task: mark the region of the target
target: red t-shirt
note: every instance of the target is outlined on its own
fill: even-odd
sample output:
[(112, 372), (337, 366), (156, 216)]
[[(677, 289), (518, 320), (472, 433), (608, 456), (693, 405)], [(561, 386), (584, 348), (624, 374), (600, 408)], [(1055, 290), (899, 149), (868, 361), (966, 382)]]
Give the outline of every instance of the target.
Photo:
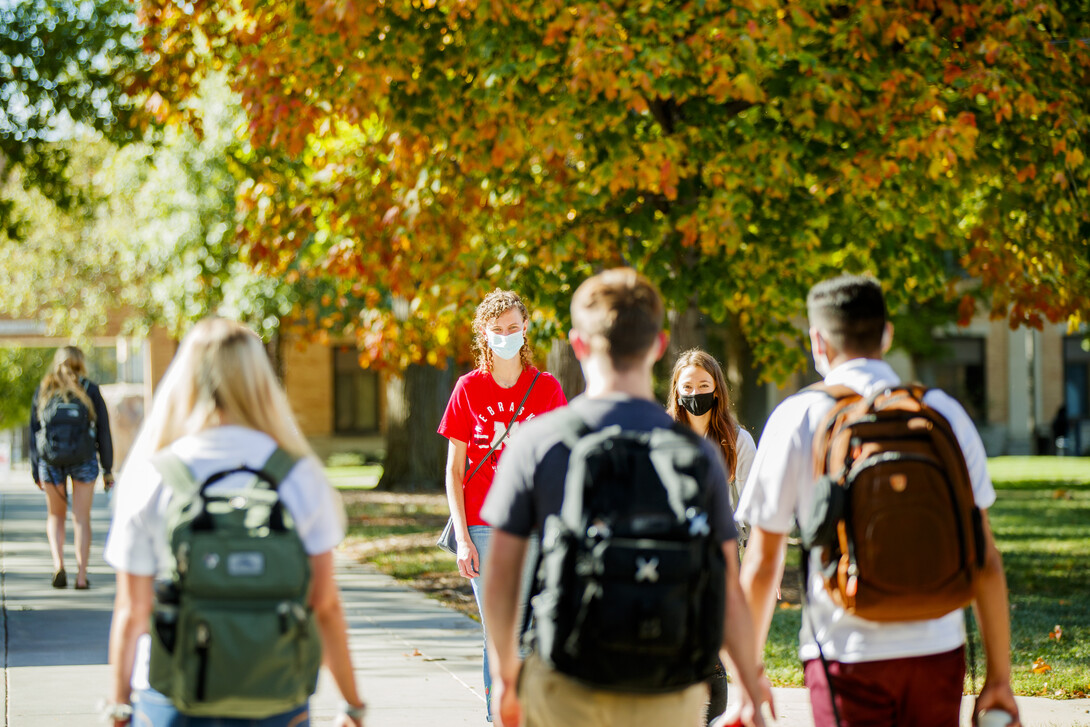
[[(467, 458), (464, 477), (468, 478), (476, 470), (471, 479), (463, 481), (467, 526), (487, 525), (480, 517), (479, 513), (492, 482), (499, 456), (507, 439), (500, 443), (492, 453), (489, 461), (477, 466), (490, 449), (496, 439), (502, 436), (538, 371), (535, 367), (526, 367), (512, 388), (503, 388), (497, 384), (491, 374), (475, 370), (461, 377), (456, 384), (438, 429), (439, 434), (447, 438), (466, 442)], [(567, 404), (566, 398), (557, 379), (547, 372), (541, 372), (507, 437), (517, 431), (521, 423), (539, 415)]]

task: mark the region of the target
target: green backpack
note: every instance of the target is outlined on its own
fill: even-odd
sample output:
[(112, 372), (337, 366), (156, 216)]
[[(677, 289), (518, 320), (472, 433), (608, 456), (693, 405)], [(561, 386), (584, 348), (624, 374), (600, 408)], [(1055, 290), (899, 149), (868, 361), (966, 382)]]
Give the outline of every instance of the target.
[[(157, 582), (151, 629), (150, 685), (169, 698), (177, 709), (186, 715), (261, 719), (300, 706), (315, 690), (321, 659), (321, 643), (314, 616), (308, 606), (311, 577), (309, 559), (289, 513), (281, 502), (277, 488), (297, 461), (278, 447), (259, 471), (245, 467), (218, 472), (199, 484), (185, 464), (165, 449), (151, 459), (173, 494), (166, 516), (167, 535), (172, 558), (171, 579)], [(248, 488), (207, 495), (208, 486), (240, 471), (255, 475)]]

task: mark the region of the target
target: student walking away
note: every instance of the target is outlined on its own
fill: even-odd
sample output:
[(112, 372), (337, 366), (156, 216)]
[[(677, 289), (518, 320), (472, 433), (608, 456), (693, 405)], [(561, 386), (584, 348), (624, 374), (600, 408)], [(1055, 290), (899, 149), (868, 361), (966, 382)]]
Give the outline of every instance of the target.
[(77, 569), (75, 589), (89, 588), (87, 573), (91, 540), (91, 513), (95, 483), (101, 470), (106, 492), (113, 486), (113, 450), (108, 413), (98, 385), (88, 379), (84, 353), (76, 346), (65, 346), (56, 351), (50, 369), (35, 392), (31, 409), (29, 450), (32, 474), (36, 485), (45, 492), (47, 504), (47, 536), (53, 563), (52, 586), (65, 589), (68, 580), (64, 563), (65, 526), (68, 503), (67, 481), (72, 481), (72, 512)]
[[(502, 724), (511, 727), (626, 727), (703, 724), (708, 681), (722, 647), (736, 665), (746, 725), (764, 725), (757, 704), (771, 696), (757, 660), (750, 617), (737, 578), (737, 549), (722, 459), (715, 444), (676, 424), (653, 398), (652, 367), (666, 349), (662, 301), (652, 283), (632, 269), (608, 270), (585, 281), (573, 296), (571, 344), (587, 380), (587, 391), (565, 408), (530, 421), (511, 441), (481, 514), (495, 529), (486, 567), (485, 599), (495, 692)], [(529, 539), (536, 529), (542, 533), (542, 552), (532, 606), (531, 651), (524, 664), (519, 659), (519, 584)]]
[(130, 721), (142, 727), (191, 726), (287, 727), (309, 724), (308, 700), (315, 688), (320, 663), (327, 666), (344, 701), (335, 727), (362, 727), (364, 707), (357, 690), (349, 652), (345, 618), (334, 574), (333, 548), (344, 538), (344, 509), (299, 428), (258, 336), (238, 323), (214, 318), (199, 322), (184, 339), (161, 384), (119, 482), (105, 558), (117, 570), (117, 591), (109, 643), (110, 691), (104, 716), (118, 727)]
[(813, 359), (825, 382), (786, 399), (768, 418), (736, 518), (753, 526), (742, 565), (742, 584), (755, 615), (759, 646), (763, 646), (770, 624), (788, 535), (797, 520), (808, 555), (803, 557), (804, 605), (799, 649), (817, 727), (887, 724), (944, 727), (958, 725), (965, 670), (963, 605), (975, 604), (987, 658), (987, 673), (973, 713), (1003, 711), (1018, 725), (1018, 712), (1010, 684), (1008, 594), (1001, 560), (985, 512), (995, 499), (982, 442), (965, 410), (943, 391), (903, 385), (883, 358), (893, 337), (880, 284), (869, 277), (843, 276), (814, 285), (807, 300)]
[[(497, 464), (508, 439), (523, 423), (568, 403), (559, 383), (552, 375), (533, 367), (530, 347), (526, 338), (529, 314), (520, 297), (512, 291), (497, 289), (487, 295), (477, 307), (473, 323), (476, 368), (457, 381), (437, 431), (449, 441), (445, 480), (452, 529), (457, 541), (456, 552), (459, 574), (470, 579), (478, 607), (482, 611), (482, 581), (485, 577), (484, 563), (492, 531), (480, 515), (481, 506), (492, 484)], [(485, 650), (483, 670), (487, 720), (492, 721), (491, 678), (487, 649)], [(482, 618), (486, 633), (488, 623)]]
[[(740, 426), (731, 410), (728, 388), (719, 361), (701, 349), (692, 349), (681, 353), (673, 368), (666, 412), (676, 421), (689, 426), (698, 434), (719, 443), (727, 473), (732, 512), (737, 508), (740, 484), (745, 484), (756, 450), (752, 436)], [(727, 682), (725, 668), (719, 662), (715, 674), (709, 681), (709, 698), (706, 723), (725, 711), (727, 700)], [(739, 544), (744, 547), (749, 528), (739, 525)]]

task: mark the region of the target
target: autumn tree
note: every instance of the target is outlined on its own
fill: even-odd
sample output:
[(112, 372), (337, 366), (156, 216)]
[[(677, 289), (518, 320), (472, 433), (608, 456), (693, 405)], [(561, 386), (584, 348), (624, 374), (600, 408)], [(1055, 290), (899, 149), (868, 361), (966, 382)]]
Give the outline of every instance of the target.
[[(815, 278), (839, 270), (872, 270), (884, 279), (901, 314), (929, 300), (963, 299), (963, 314), (971, 313), (973, 289), (1013, 324), (1085, 318), (1088, 169), (1080, 129), (1085, 128), (1090, 60), (1086, 14), (1060, 3), (857, 2), (618, 2), (426, 0), (194, 3), (191, 13), (170, 2), (143, 0), (148, 43), (159, 55), (153, 87), (172, 109), (184, 109), (188, 90), (208, 66), (224, 67), (244, 100), (252, 142), (268, 156), (242, 201), (250, 250), (273, 271), (306, 254), (343, 282), (343, 296), (362, 301), (363, 317), (351, 322), (372, 359), (434, 362), (465, 349), (464, 312), (491, 283), (512, 284), (535, 298), (547, 326), (560, 321), (572, 286), (596, 266), (626, 262), (652, 275), (677, 310), (695, 307), (716, 320), (735, 319), (767, 375), (783, 375), (802, 360), (795, 327), (805, 289)], [(415, 316), (398, 321), (396, 302), (410, 300)]]
[(319, 320), (357, 335), (366, 363), (399, 369), (466, 356), (470, 307), (494, 284), (517, 288), (535, 303), (534, 331), (546, 339), (563, 330), (571, 291), (589, 272), (619, 262), (636, 266), (658, 282), (674, 311), (675, 338), (692, 339), (680, 321), (724, 322), (733, 346), (767, 378), (781, 378), (806, 360), (798, 326), (805, 292), (814, 280), (838, 271), (871, 271), (884, 280), (897, 317), (956, 307), (964, 321), (981, 305), (1015, 325), (1085, 320), (1088, 310), (1088, 169), (1085, 144), (1090, 80), (1090, 25), (1083, 5), (1055, 2), (744, 2), (430, 0), (241, 2), (141, 0), (147, 49), (156, 55), (151, 81), (160, 114), (185, 116), (190, 92), (210, 68), (223, 69), (242, 98), (258, 163), (240, 198), (241, 239), (253, 260), (276, 275), (309, 260), (339, 286)]

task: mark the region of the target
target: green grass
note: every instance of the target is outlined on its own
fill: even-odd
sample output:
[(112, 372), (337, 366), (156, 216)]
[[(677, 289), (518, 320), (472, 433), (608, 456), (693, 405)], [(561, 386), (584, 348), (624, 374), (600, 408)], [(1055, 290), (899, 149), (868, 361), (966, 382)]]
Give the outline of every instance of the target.
[(372, 556), (369, 560), (382, 571), (401, 580), (409, 580), (436, 572), (451, 573), (457, 573), (457, 567), (454, 556), (434, 547), (384, 553)]
[[(1016, 694), (1071, 698), (1090, 694), (1090, 458), (1004, 457), (989, 460), (989, 469), (997, 491), (997, 501), (989, 511), (990, 522), (1004, 560), (1011, 605), (1012, 679)], [(776, 609), (765, 654), (766, 666), (775, 684), (795, 687), (803, 682), (796, 650), (801, 613), (798, 606)], [(983, 651), (976, 633), (977, 673), (976, 691), (983, 676)], [(1040, 658), (1052, 668), (1043, 674), (1034, 674), (1033, 665)], [(787, 560), (789, 568), (799, 563), (794, 547)], [(1059, 641), (1048, 637), (1058, 624), (1063, 634)]]
[[(1017, 693), (1059, 697), (1081, 696), (1090, 693), (1090, 460), (1081, 458), (998, 458), (988, 463), (999, 498), (988, 514), (1004, 562), (1011, 602), (1012, 671)], [(1052, 668), (1043, 674), (1033, 674), (1032, 665), (1040, 658)], [(1060, 640), (1050, 639), (1049, 635), (1058, 624), (1062, 631)]]
[(382, 475), (383, 469), (381, 465), (341, 465), (337, 466), (328, 466), (324, 468), (325, 473), (335, 487), (342, 490), (365, 489), (373, 489), (378, 483)]
[(435, 498), (422, 502), (417, 499), (411, 499), (394, 496), (381, 500), (354, 498), (349, 495), (345, 498), (349, 525), (348, 535), (355, 538), (372, 539), (397, 535), (404, 535), (424, 533), (439, 533), (447, 518), (447, 508), (445, 502)]

